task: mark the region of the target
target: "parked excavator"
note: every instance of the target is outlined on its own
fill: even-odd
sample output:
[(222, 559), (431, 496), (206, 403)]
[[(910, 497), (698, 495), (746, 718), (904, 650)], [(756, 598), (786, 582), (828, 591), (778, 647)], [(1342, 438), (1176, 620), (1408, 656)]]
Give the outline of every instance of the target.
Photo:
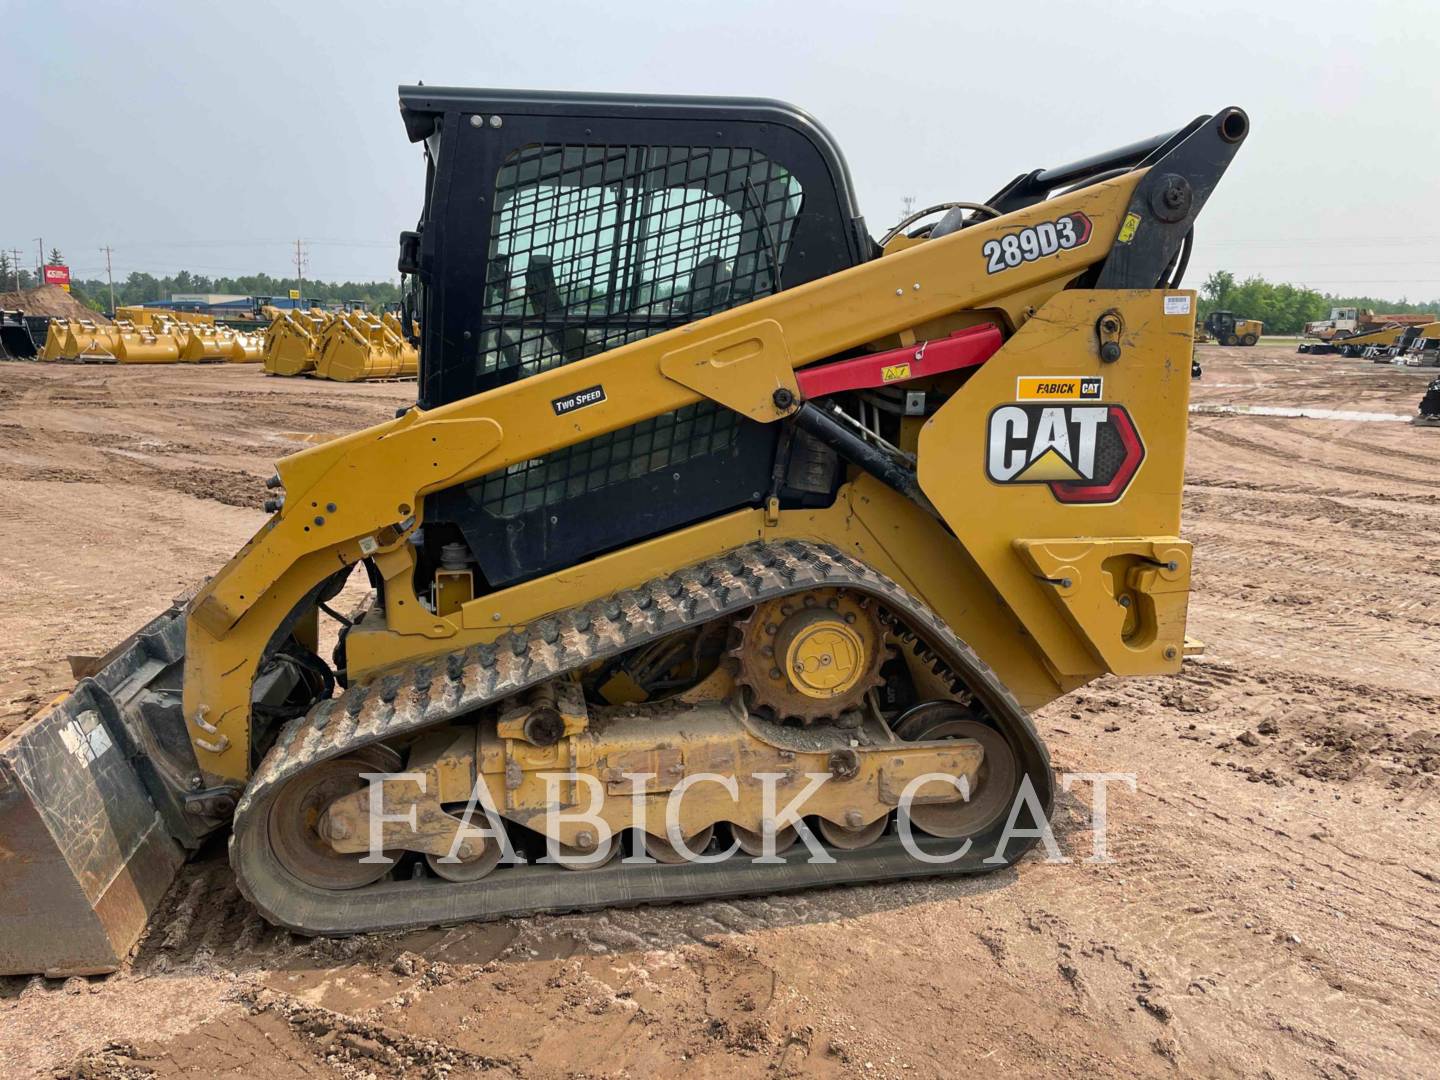
[[(1053, 802), (1052, 766), (1028, 712), (1102, 675), (1175, 674), (1183, 660), (1192, 550), (1179, 531), (1196, 293), (1180, 287), (1197, 216), (1249, 131), (1237, 107), (1074, 163), (1022, 172), (987, 200), (932, 206), (872, 240), (836, 141), (805, 112), (771, 101), (413, 87), (399, 91), (405, 132), (427, 155), (423, 217), (400, 241), (399, 269), (409, 283), (400, 326), (421, 329), (417, 401), (394, 419), (280, 459), (260, 530), (217, 574), (85, 670), (75, 689), (0, 745), (0, 971), (63, 974), (115, 969), (188, 855), (224, 831), (238, 888), (269, 921), (307, 935), (338, 935), (548, 912), (747, 895), (1009, 867), (1037, 840)], [(331, 603), (357, 568), (370, 587), (366, 605), (344, 614)], [(319, 656), (319, 619), (339, 624), (333, 655)]]

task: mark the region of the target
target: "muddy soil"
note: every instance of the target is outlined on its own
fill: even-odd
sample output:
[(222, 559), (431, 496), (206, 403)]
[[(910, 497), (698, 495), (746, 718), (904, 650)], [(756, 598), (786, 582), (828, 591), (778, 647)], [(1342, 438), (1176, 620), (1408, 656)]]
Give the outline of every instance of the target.
[[(983, 878), (844, 889), (768, 899), (526, 920), (338, 941), (306, 941), (269, 928), (239, 898), (219, 848), (187, 866), (127, 970), (104, 980), (0, 979), (0, 1052), (8, 1075), (310, 1077), (755, 1075), (886, 1076), (1423, 1076), (1440, 1060), (1440, 664), (1440, 484), (1440, 432), (1382, 418), (1412, 414), (1429, 373), (1268, 348), (1204, 348), (1194, 401), (1206, 406), (1310, 407), (1368, 414), (1362, 419), (1293, 419), (1213, 410), (1192, 415), (1184, 532), (1198, 547), (1190, 629), (1208, 648), (1175, 679), (1099, 682), (1037, 715), (1060, 771), (1136, 773), (1136, 793), (1110, 788), (1109, 864), (1091, 863), (1090, 785), (1079, 780), (1061, 801), (1054, 824), (1066, 865), (1030, 856), (1015, 869)], [(268, 463), (318, 433), (345, 431), (387, 417), (414, 389), (266, 379), (249, 368), (116, 369), (0, 364), (0, 730), (14, 726), (71, 685), (65, 655), (101, 652), (234, 552), (258, 525)]]

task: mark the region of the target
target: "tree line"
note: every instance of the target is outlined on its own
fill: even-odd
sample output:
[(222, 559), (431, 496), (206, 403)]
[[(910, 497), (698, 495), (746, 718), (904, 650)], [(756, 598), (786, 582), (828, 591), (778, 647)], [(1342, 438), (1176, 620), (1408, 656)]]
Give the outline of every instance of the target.
[[(1274, 283), (1255, 275), (1239, 281), (1233, 273), (1222, 270), (1211, 274), (1201, 286), (1200, 319), (1213, 310), (1229, 310), (1240, 316), (1263, 321), (1266, 334), (1296, 334), (1306, 323), (1327, 318), (1332, 307), (1354, 307), (1384, 313), (1440, 313), (1440, 299), (1424, 302), (1332, 294), (1287, 283)], [(161, 277), (137, 270), (115, 281), (114, 292), (116, 306), (167, 300), (175, 293), (209, 293), (285, 297), (301, 284), (293, 277), (274, 277), (264, 273), (235, 277), (211, 277), (183, 270)], [(398, 282), (326, 282), (306, 279), (303, 295), (326, 302), (357, 300), (374, 309), (400, 301)], [(109, 311), (109, 284), (102, 279), (72, 280), (72, 296), (95, 311)], [(8, 253), (0, 252), (0, 291), (32, 288), (40, 282), (29, 269), (13, 267)], [(64, 264), (60, 250), (51, 250), (51, 263)]]
[(1221, 270), (1211, 274), (1201, 286), (1200, 319), (1213, 310), (1226, 310), (1242, 317), (1262, 320), (1265, 334), (1295, 334), (1300, 332), (1306, 323), (1326, 319), (1332, 307), (1353, 307), (1391, 314), (1440, 312), (1440, 299), (1416, 303), (1365, 296), (1349, 296), (1326, 293), (1286, 283), (1273, 283), (1255, 275), (1240, 282), (1231, 272)]
[[(157, 276), (138, 270), (114, 281), (114, 295), (117, 306), (169, 300), (173, 293), (209, 293), (257, 296), (288, 297), (290, 290), (301, 287), (296, 277), (274, 277), (264, 273), (234, 277), (212, 277), (181, 270), (172, 275)], [(400, 300), (399, 282), (327, 282), (307, 279), (303, 283), (303, 296), (327, 302), (358, 300), (375, 309)], [(108, 311), (110, 306), (110, 286), (104, 279), (72, 279), (71, 292), (75, 299), (96, 311)], [(23, 290), (36, 287), (40, 283), (34, 271), (13, 266), (8, 254), (0, 252), (0, 293), (17, 288)], [(51, 263), (63, 265), (62, 253), (57, 250), (51, 252)]]

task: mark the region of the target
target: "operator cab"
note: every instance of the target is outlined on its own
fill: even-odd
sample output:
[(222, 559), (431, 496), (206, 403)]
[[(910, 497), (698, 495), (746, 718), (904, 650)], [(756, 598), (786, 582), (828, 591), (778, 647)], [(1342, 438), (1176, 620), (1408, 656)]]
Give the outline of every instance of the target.
[(1222, 342), (1236, 333), (1236, 316), (1230, 311), (1213, 311), (1206, 316), (1204, 323), (1204, 329), (1215, 339)]
[[(402, 269), (417, 280), (422, 330), (418, 404), (425, 409), (452, 402), (840, 271), (871, 257), (875, 250), (856, 207), (847, 167), (835, 142), (818, 123), (795, 107), (768, 100), (679, 98), (410, 87), (401, 90), (402, 114), (412, 141), (424, 141), (429, 162), (426, 205), (419, 229), (402, 239)], [(492, 588), (533, 577), (629, 542), (757, 502), (771, 489), (780, 426), (756, 423), (707, 401), (518, 464), (426, 499), (425, 550), (463, 539)], [(831, 498), (837, 470), (809, 470), (810, 489), (791, 492), (791, 503)]]

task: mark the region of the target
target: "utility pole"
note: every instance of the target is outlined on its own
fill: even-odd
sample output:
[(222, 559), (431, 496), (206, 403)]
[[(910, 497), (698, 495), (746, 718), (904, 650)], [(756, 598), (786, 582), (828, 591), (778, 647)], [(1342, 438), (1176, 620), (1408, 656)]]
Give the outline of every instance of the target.
[(37, 243), (38, 260), (37, 265), (37, 272), (38, 284), (44, 284), (44, 251), (43, 238), (37, 237), (35, 239)]
[(295, 253), (294, 260), (297, 272), (297, 284), (300, 295), (297, 305), (297, 309), (304, 301), (303, 291), (304, 271), (304, 254), (301, 241), (298, 237), (295, 242)]
[(113, 283), (113, 278), (111, 258), (111, 247), (108, 244), (101, 249), (104, 253), (106, 257), (107, 280), (109, 285), (110, 305), (110, 315), (113, 319), (115, 311), (115, 299)]
[(12, 270), (14, 275), (15, 287), (15, 291), (18, 293), (20, 289), (20, 279), (19, 275), (21, 251), (18, 249), (11, 249), (10, 253), (12, 256)]

